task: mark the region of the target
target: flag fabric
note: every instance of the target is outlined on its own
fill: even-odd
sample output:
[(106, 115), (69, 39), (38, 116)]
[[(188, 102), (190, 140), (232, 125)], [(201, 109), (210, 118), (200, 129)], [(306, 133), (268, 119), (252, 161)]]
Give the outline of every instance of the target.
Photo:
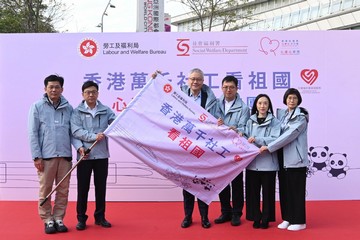
[(179, 87), (166, 80), (161, 75), (149, 81), (124, 110), (104, 132), (109, 137), (122, 146), (150, 167), (166, 178), (208, 204), (218, 197), (219, 193), (256, 157), (259, 152), (258, 148), (236, 133), (225, 126), (218, 126), (217, 121), (212, 115), (181, 91)]

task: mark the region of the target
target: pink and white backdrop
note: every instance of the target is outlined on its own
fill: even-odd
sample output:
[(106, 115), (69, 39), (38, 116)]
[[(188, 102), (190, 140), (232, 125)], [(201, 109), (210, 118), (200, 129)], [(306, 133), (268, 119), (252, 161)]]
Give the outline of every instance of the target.
[[(30, 105), (42, 96), (44, 91), (43, 81), (46, 76), (56, 73), (65, 78), (64, 95), (75, 108), (81, 100), (81, 86), (84, 81), (91, 80), (98, 81), (100, 88), (100, 100), (119, 114), (142, 88), (156, 69), (162, 70), (166, 78), (175, 85), (185, 84), (188, 70), (197, 67), (205, 72), (205, 83), (213, 89), (217, 96), (221, 95), (220, 87), (222, 78), (226, 75), (235, 75), (240, 81), (239, 92), (244, 101), (250, 106), (258, 93), (267, 93), (271, 98), (275, 108), (285, 107), (282, 102), (283, 93), (290, 87), (298, 88), (302, 94), (303, 100), (302, 106), (308, 109), (310, 116), (308, 136), (309, 140), (309, 157), (313, 166), (308, 170), (307, 195), (308, 200), (333, 200), (360, 199), (360, 192), (356, 186), (360, 181), (360, 164), (357, 152), (360, 129), (356, 121), (360, 116), (357, 105), (359, 81), (360, 31), (289, 31), (285, 32), (229, 32), (207, 33), (118, 33), (100, 34), (96, 33), (78, 34), (0, 34), (0, 111), (0, 200), (37, 200), (38, 181), (29, 150), (27, 131), (27, 118)], [(107, 198), (111, 201), (177, 201), (182, 199), (181, 189), (143, 163), (111, 140), (110, 145), (111, 157), (110, 161)], [(76, 177), (74, 172), (71, 179), (70, 200), (76, 200)]]

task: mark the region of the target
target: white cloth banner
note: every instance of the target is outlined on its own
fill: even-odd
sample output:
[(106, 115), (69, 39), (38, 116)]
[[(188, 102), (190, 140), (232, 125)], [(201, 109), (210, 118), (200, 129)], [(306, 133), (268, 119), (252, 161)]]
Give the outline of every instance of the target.
[(258, 148), (248, 142), (226, 126), (217, 126), (217, 120), (180, 90), (178, 86), (174, 86), (160, 75), (156, 80), (151, 80), (106, 130), (105, 134), (118, 143), (160, 174), (173, 182), (178, 186), (186, 190), (208, 204), (217, 197), (220, 192), (258, 155)]

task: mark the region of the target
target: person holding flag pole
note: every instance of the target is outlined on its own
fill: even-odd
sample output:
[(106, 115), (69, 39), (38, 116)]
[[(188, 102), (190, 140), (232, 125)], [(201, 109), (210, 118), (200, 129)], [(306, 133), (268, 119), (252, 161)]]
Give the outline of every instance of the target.
[[(217, 99), (216, 105), (211, 109), (210, 113), (218, 119), (218, 125), (224, 125), (229, 127), (229, 129), (233, 130), (241, 136), (244, 135), (246, 123), (250, 116), (250, 111), (248, 107), (241, 98), (238, 92), (238, 79), (230, 74), (222, 79), (222, 89), (223, 95)], [(242, 212), (244, 204), (244, 194), (243, 171), (231, 181), (232, 182), (222, 190), (219, 195), (221, 206), (221, 215), (214, 220), (215, 224), (221, 224), (230, 221), (232, 226), (239, 226), (241, 223)]]
[[(73, 136), (82, 142), (81, 150), (89, 149), (97, 141), (96, 147), (86, 156), (86, 160), (81, 162), (77, 168), (77, 180), (78, 184), (77, 189), (77, 218), (78, 222), (76, 226), (76, 230), (85, 230), (88, 217), (86, 214), (87, 208), (88, 194), (90, 186), (90, 182), (92, 171), (94, 174), (94, 179), (96, 206), (94, 214), (95, 224), (107, 228), (111, 228), (112, 224), (105, 219), (106, 197), (106, 187), (108, 172), (108, 158), (110, 157), (107, 137), (103, 133), (115, 118), (114, 112), (108, 107), (104, 105), (98, 100), (99, 90), (98, 84), (92, 81), (86, 81), (82, 86), (82, 95), (84, 99), (74, 111), (71, 120), (71, 129)], [(81, 159), (82, 155), (78, 154), (78, 159)]]

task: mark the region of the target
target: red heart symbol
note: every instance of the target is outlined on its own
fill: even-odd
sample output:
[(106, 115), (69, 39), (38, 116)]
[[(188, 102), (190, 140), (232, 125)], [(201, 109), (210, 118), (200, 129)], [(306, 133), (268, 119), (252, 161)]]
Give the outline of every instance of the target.
[(242, 160), (242, 159), (239, 155), (235, 155), (234, 160), (236, 162), (238, 162)]
[(318, 71), (314, 69), (303, 69), (301, 72), (301, 77), (307, 84), (311, 85), (317, 80), (318, 76)]

